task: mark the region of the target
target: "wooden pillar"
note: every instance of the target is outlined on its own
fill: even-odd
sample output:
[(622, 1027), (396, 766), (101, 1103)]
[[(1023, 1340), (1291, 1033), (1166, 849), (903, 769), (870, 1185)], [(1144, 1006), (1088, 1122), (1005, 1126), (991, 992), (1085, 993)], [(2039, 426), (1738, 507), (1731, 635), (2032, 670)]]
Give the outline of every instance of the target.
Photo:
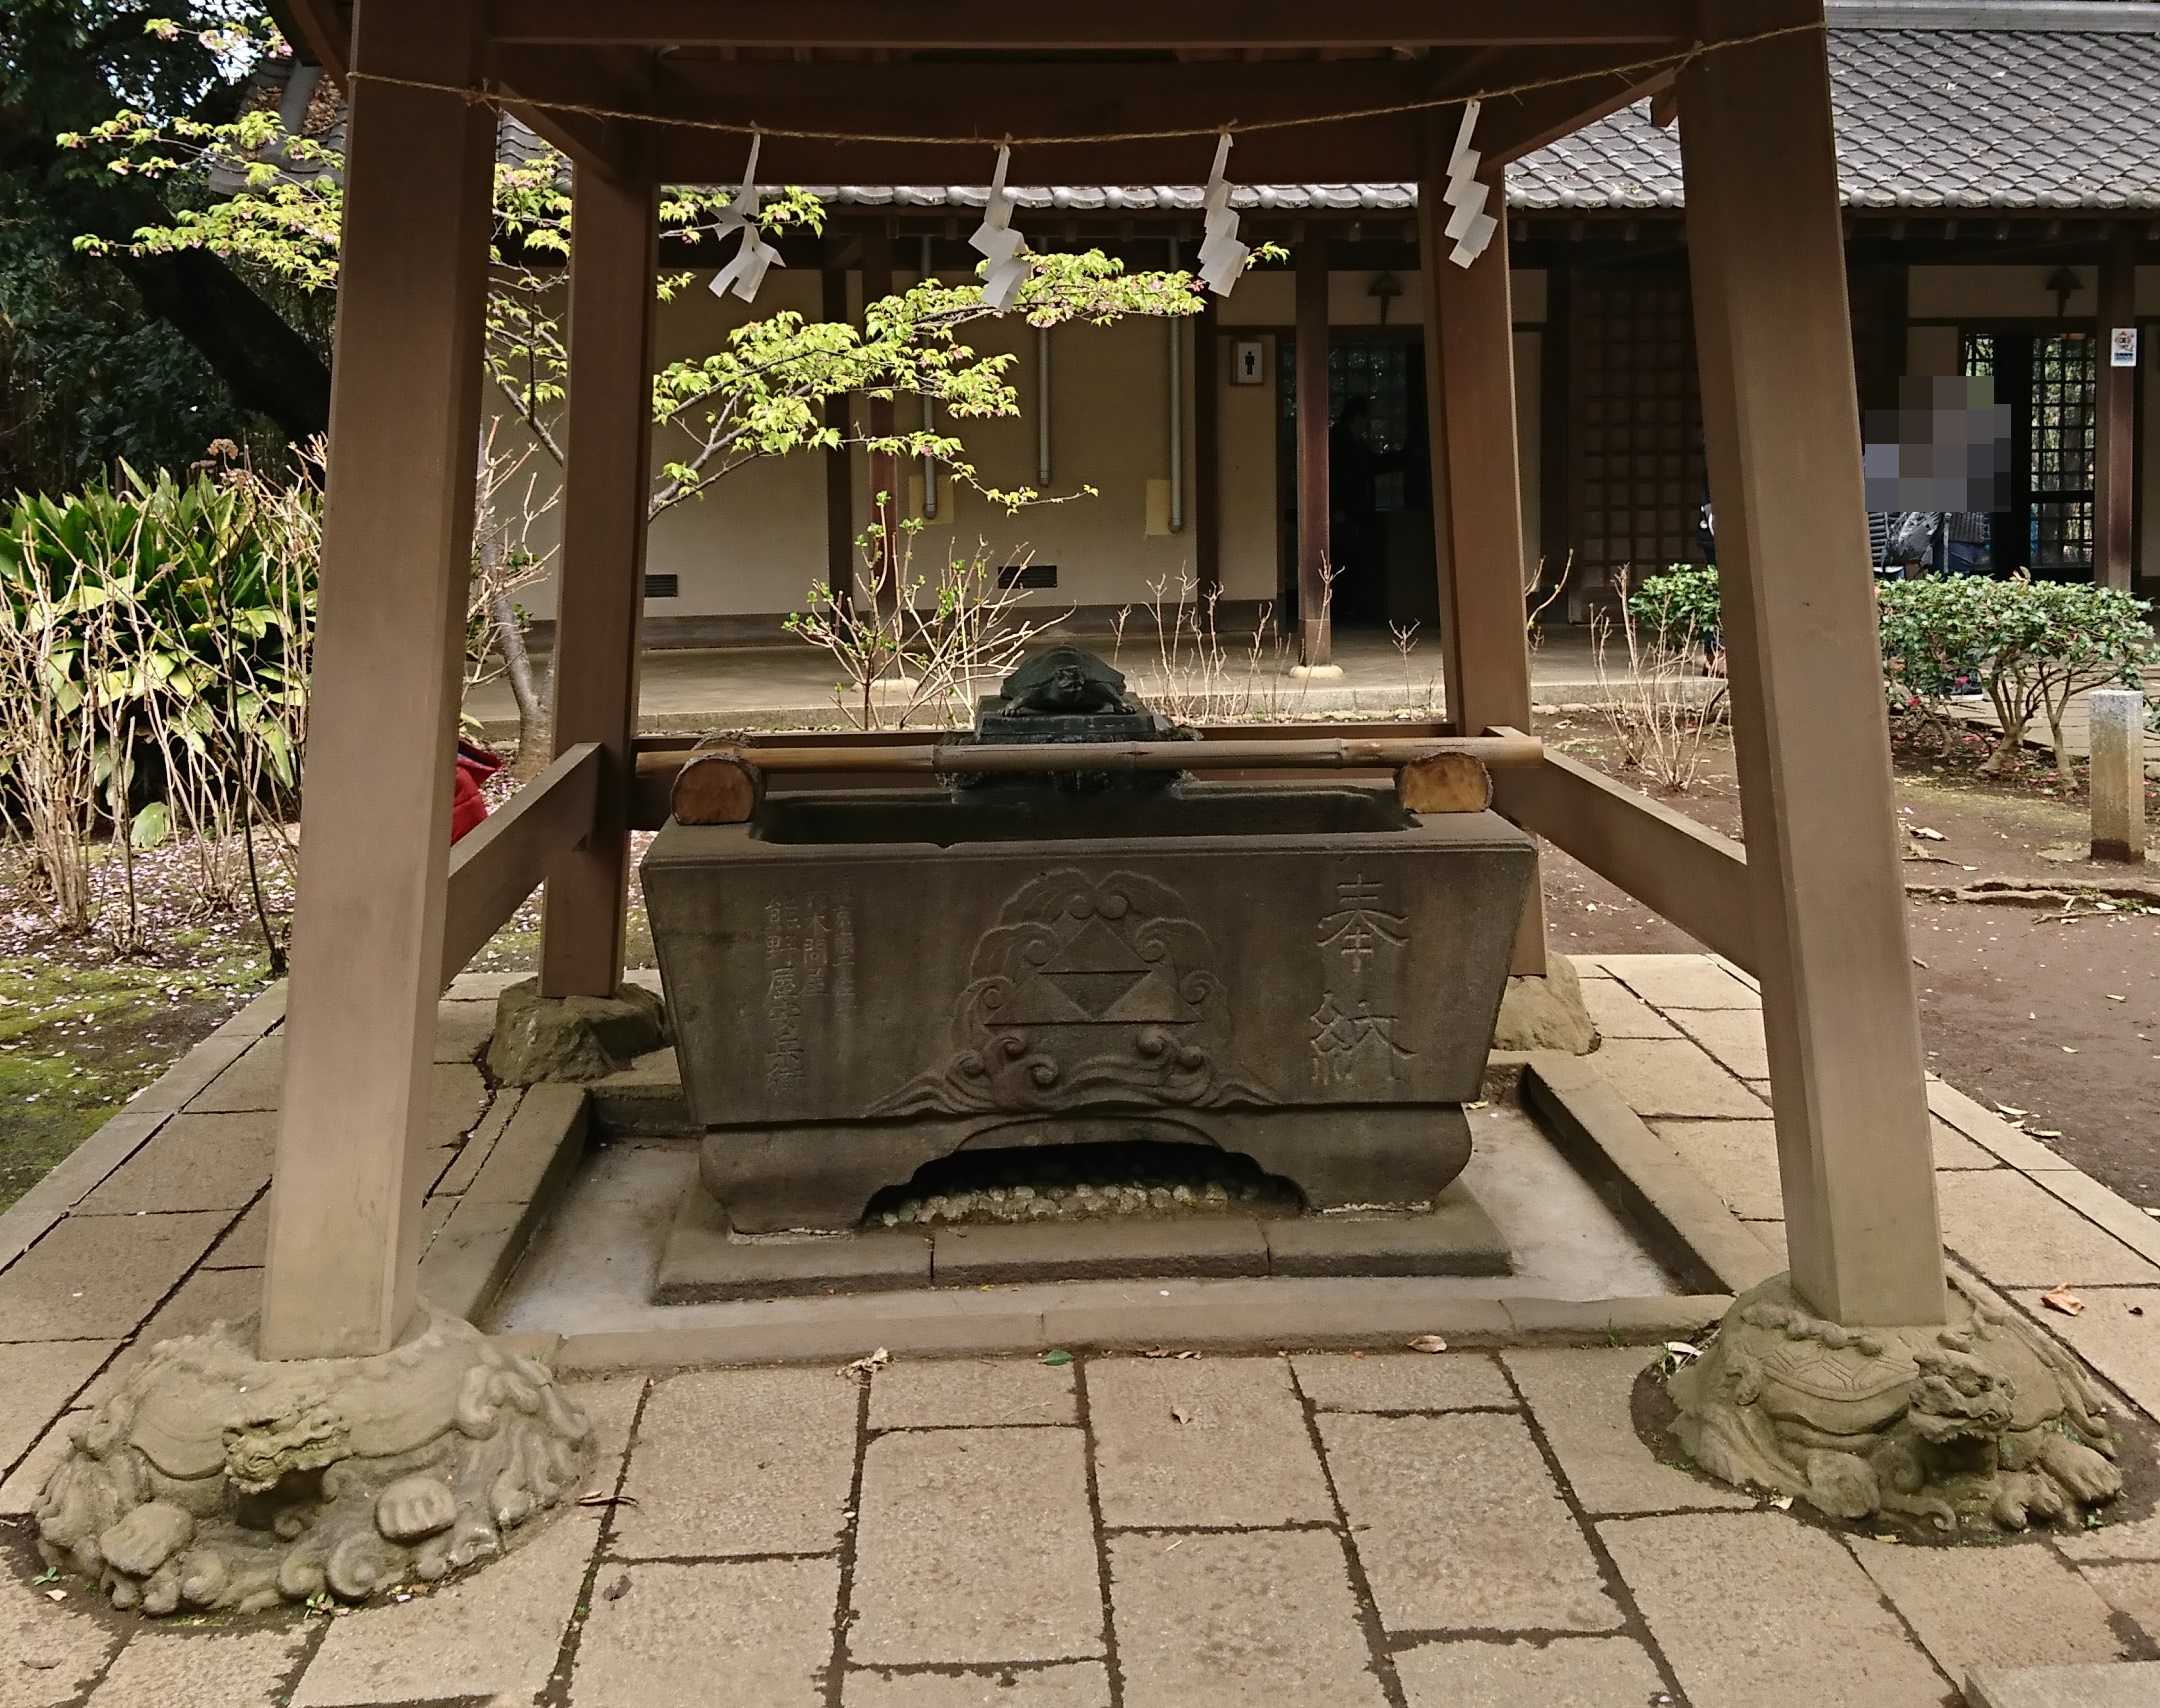
[(472, 0), (367, 0), (356, 28), (325, 514), (299, 889), (261, 1327), (262, 1355), (282, 1359), (381, 1353), (393, 1345), (414, 1312), (424, 1146), (443, 940), (453, 769), (470, 564), (495, 116), (455, 91), (478, 82), (480, 11)]
[[(1689, 245), (1748, 864), (1793, 1284), (1815, 1309), (1847, 1325), (1928, 1324), (1944, 1320), (1945, 1295), (1920, 1035), (1913, 993), (1867, 538), (1826, 51), (1819, 29), (1715, 51), (1689, 64), (1678, 83)], [(1715, 36), (1821, 22), (1821, 0), (1715, 0), (1705, 24)]]
[(569, 363), (562, 540), (556, 634), (554, 753), (587, 741), (601, 744), (604, 760), (595, 825), (585, 845), (560, 859), (549, 874), (543, 902), (540, 986), (543, 996), (612, 996), (621, 979), (629, 868), (628, 791), (634, 760), (650, 479), (651, 404), (658, 205), (650, 183), (616, 184), (580, 167), (574, 172), (567, 336)]
[[(898, 458), (889, 452), (872, 452), (869, 457), (869, 481), (873, 523), (882, 524), (884, 532), (873, 555), (874, 596), (881, 608), (895, 609), (898, 601), (899, 524), (906, 511)], [(889, 222), (879, 221), (862, 237), (862, 298), (866, 311), (869, 305), (893, 294), (892, 234)], [(867, 401), (867, 431), (871, 438), (888, 438), (895, 433), (895, 400), (873, 397)], [(888, 495), (883, 510), (878, 510), (878, 494)]]
[(2138, 228), (2127, 220), (2112, 227), (2099, 273), (2099, 337), (2096, 400), (2094, 558), (2096, 584), (2128, 591), (2132, 586), (2135, 544), (2134, 499), (2136, 484), (2136, 368), (2111, 366), (2110, 348), (2113, 329), (2136, 327), (2135, 282)]
[(1221, 528), (1219, 315), (1215, 301), (1208, 300), (1194, 323), (1193, 394), (1194, 431), (1193, 498), (1192, 512), (1194, 565), (1201, 609), (1213, 623), (1213, 605), (1221, 592), (1220, 545)]
[[(1453, 245), (1442, 230), (1449, 208), (1442, 199), (1452, 130), (1437, 121), (1428, 130), (1428, 170), (1420, 186), (1421, 263), (1426, 283), (1426, 360), (1436, 531), (1446, 530), (1446, 549), (1437, 553), (1442, 654), (1449, 720), (1460, 733), (1479, 734), (1496, 725), (1528, 730), (1531, 718), (1507, 228), (1504, 218), (1484, 252), (1466, 269), (1449, 258)], [(1545, 971), (1545, 926), (1540, 888), (1533, 884), (1519, 929), (1511, 972), (1541, 976)], [(1497, 170), (1493, 175), (1492, 205), (1505, 205)]]
[[(828, 399), (824, 406), (824, 424), (839, 434), (841, 443), (825, 455), (827, 582), (843, 610), (852, 603), (856, 561), (851, 448), (847, 441), (852, 437), (851, 398), (846, 393)], [(822, 273), (822, 318), (830, 324), (849, 320), (848, 272), (828, 261)]]

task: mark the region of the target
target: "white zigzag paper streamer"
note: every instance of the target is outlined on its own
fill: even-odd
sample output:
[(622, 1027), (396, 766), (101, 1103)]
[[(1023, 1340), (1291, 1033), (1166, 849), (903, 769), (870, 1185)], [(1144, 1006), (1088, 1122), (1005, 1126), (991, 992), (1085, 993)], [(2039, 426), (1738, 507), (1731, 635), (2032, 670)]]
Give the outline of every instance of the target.
[(1032, 268), (1032, 259), (1021, 234), (1010, 228), (1014, 199), (1005, 188), (1010, 150), (1001, 146), (989, 192), (984, 221), (968, 241), (990, 261), (983, 286), (983, 301), (997, 313), (1009, 309)]
[(1231, 186), (1226, 178), (1226, 165), (1233, 138), (1227, 131), (1220, 139), (1205, 197), (1205, 236), (1199, 250), (1199, 277), (1216, 294), (1228, 297), (1242, 272), (1251, 248), (1237, 240), (1239, 215), (1230, 208)]
[(787, 265), (774, 247), (764, 241), (756, 220), (762, 198), (754, 180), (762, 138), (754, 135), (739, 195), (717, 218), (716, 240), (739, 229), (742, 240), (733, 258), (715, 274), (709, 288), (718, 297), (731, 290), (746, 303), (754, 300), (770, 265)]
[(1498, 226), (1497, 219), (1483, 211), (1490, 188), (1474, 178), (1481, 161), (1481, 153), (1468, 147), (1482, 104), (1476, 100), (1467, 101), (1448, 168), (1448, 182), (1443, 198), (1451, 211), (1444, 227), (1445, 235), (1456, 242), (1449, 259), (1465, 269), (1484, 251)]

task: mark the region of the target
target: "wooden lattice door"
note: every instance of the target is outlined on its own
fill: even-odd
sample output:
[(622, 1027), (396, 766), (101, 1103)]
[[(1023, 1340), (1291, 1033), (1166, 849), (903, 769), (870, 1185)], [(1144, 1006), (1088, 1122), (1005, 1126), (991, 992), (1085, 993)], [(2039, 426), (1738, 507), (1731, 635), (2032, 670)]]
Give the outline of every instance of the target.
[(1636, 581), (1676, 563), (1703, 561), (1697, 523), (1705, 488), (1699, 391), (1687, 288), (1683, 278), (1590, 273), (1579, 276), (1573, 295), (1570, 462), (1570, 529), (1574, 560), (1568, 603), (1573, 615), (1607, 602), (1621, 573)]

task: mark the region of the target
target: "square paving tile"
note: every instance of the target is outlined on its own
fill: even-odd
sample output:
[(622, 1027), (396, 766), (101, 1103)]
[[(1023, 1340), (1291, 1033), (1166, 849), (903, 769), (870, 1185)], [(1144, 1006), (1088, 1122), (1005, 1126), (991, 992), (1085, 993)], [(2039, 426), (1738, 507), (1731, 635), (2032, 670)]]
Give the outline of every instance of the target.
[(54, 1605), (27, 1584), (27, 1575), (10, 1570), (0, 1577), (0, 1702), (7, 1708), (58, 1708), (76, 1701), (123, 1639), (116, 1624), (91, 1616), (97, 1600), (76, 1583), (66, 1604)]
[(261, 1268), (267, 1262), (267, 1224), (268, 1204), (266, 1196), (254, 1204), (221, 1238), (201, 1264), (206, 1269)]
[(2148, 1639), (2160, 1644), (2160, 1564), (2142, 1562), (2104, 1566), (2088, 1566), (2080, 1568), (2084, 1580), (2110, 1607), (2134, 1621)]
[(1619, 1626), (1621, 1611), (1605, 1592), (1593, 1556), (1520, 1415), (1462, 1413), (1433, 1417), (1386, 1418), (1331, 1413), (1319, 1419), (1324, 1446), (1356, 1548), (1383, 1622), (1391, 1632), (1488, 1631), (1599, 1631)]
[(27, 1454), (0, 1484), (0, 1517), (18, 1517), (33, 1512), (46, 1480), (70, 1448), (73, 1429), (87, 1420), (90, 1414), (86, 1407), (64, 1413), (43, 1433)]
[(627, 1490), (639, 1504), (617, 1509), (614, 1551), (628, 1559), (827, 1552), (838, 1544), (853, 1476), (859, 1388), (829, 1367), (702, 1371), (659, 1381), (649, 1395), (631, 1458)]
[(1103, 1522), (1110, 1526), (1266, 1525), (1332, 1519), (1334, 1511), (1286, 1359), (1211, 1357), (1195, 1360), (1089, 1359), (1085, 1377)]
[(1935, 1168), (1939, 1170), (1971, 1170), (2004, 1167), (1999, 1158), (1952, 1128), (1939, 1117), (1930, 1115), (1930, 1123)]
[(1680, 1028), (1708, 1051), (1731, 1072), (1746, 1080), (1766, 1080), (1770, 1074), (1762, 1017), (1759, 1007), (1736, 1008), (1676, 1009)]
[(1608, 1520), (1597, 1528), (1693, 1708), (1860, 1708), (1934, 1708), (1952, 1698), (1950, 1683), (1906, 1633), (1872, 1582), (1839, 1542), (1781, 1512), (1767, 1511)]
[(114, 1217), (67, 1217), (54, 1226), (29, 1252), (0, 1274), (0, 1341), (120, 1338), (133, 1333), (232, 1219), (230, 1212)]
[(2040, 1304), (2041, 1289), (2024, 1290), (2011, 1295), (2055, 1336), (2065, 1341), (2150, 1415), (2160, 1416), (2160, 1288), (2080, 1288), (2087, 1309), (2078, 1317), (2065, 1317)]
[(1685, 1040), (1613, 1039), (1587, 1060), (1599, 1075), (1640, 1117), (1758, 1119), (1767, 1114), (1766, 1105), (1695, 1043)]
[(113, 1215), (165, 1211), (239, 1210), (249, 1205), (269, 1182), (276, 1135), (276, 1115), (265, 1113), (215, 1114), (183, 1113), (167, 1120), (154, 1137), (76, 1207), (76, 1215)]
[(1783, 1211), (1782, 1188), (1773, 1121), (1763, 1120), (1687, 1121), (1664, 1120), (1652, 1123), (1653, 1128), (1718, 1195), (1734, 1215), (1745, 1219), (1782, 1219)]
[(2122, 1645), (2109, 1624), (2110, 1608), (2099, 1594), (2045, 1545), (2012, 1541), (1994, 1547), (1924, 1548), (1854, 1538), (1849, 1544), (1858, 1560), (1946, 1673), (1960, 1681), (1974, 1668), (2022, 1667), (2108, 1661), (2122, 1658)]
[(2012, 1170), (1946, 1173), (1937, 1178), (1945, 1244), (1998, 1287), (2047, 1289), (2063, 1281), (2075, 1286), (2160, 1284), (2160, 1270), (2056, 1197)]
[(590, 1513), (575, 1510), (540, 1520), (538, 1533), (470, 1576), (403, 1604), (370, 1607), (332, 1621), (292, 1700), (294, 1708), (338, 1708), (489, 1696), (526, 1704), (547, 1684), (585, 1578), (600, 1521)]
[[(832, 1560), (808, 1559), (601, 1567), (572, 1673), (570, 1699), (576, 1708), (821, 1708), (831, 1667), (839, 1566)], [(612, 1600), (608, 1592), (625, 1578), (628, 1585)]]
[(1326, 1530), (1185, 1536), (1125, 1535), (1111, 1540), (1112, 1603), (1125, 1708), (1253, 1708), (1259, 1704), (1325, 1704), (1329, 1708), (1377, 1708), (1386, 1700), (1355, 1602), (1341, 1540)]
[(90, 1708), (263, 1708), (281, 1702), (311, 1635), (307, 1627), (193, 1634), (146, 1622), (139, 1626), (90, 1697)]
[(119, 1344), (117, 1340), (0, 1344), (0, 1470), (22, 1458)]
[(864, 1461), (848, 1656), (862, 1663), (1037, 1661), (1088, 1657), (1103, 1654), (1102, 1590), (1088, 1500), (1084, 1441), (1077, 1428), (1041, 1427), (898, 1432), (871, 1440)]
[(1596, 958), (1602, 966), (1647, 1002), (1660, 1009), (1738, 1009), (1759, 1008), (1760, 995), (1706, 956), (1660, 955), (1602, 955)]
[(1616, 979), (1605, 977), (1586, 977), (1580, 982), (1585, 1004), (1600, 1033), (1606, 1038), (1672, 1038), (1681, 1035), (1676, 1027)]
[(1665, 1463), (1645, 1445), (1631, 1423), (1631, 1398), (1639, 1376), (1655, 1354), (1645, 1347), (1593, 1348), (1510, 1350), (1503, 1357), (1583, 1509), (1595, 1515), (1754, 1506), (1753, 1498), (1677, 1467), (1682, 1456), (1676, 1442), (1665, 1445)]
[(81, 1405), (101, 1405), (128, 1371), (138, 1365), (153, 1347), (164, 1341), (202, 1333), (218, 1321), (235, 1322), (259, 1311), (263, 1284), (262, 1270), (198, 1270), (189, 1276), (128, 1345), (81, 1395)]
[(900, 1360), (878, 1372), (872, 1382), (869, 1427), (874, 1430), (1077, 1423), (1073, 1365), (1046, 1366), (1036, 1359), (992, 1359)]
[(1540, 1643), (1470, 1639), (1418, 1645), (1394, 1657), (1410, 1708), (1647, 1708), (1658, 1701), (1666, 1689), (1652, 1657), (1631, 1637), (1565, 1637)]
[(1111, 1698), (1107, 1669), (1100, 1661), (1077, 1661), (1037, 1667), (991, 1668), (967, 1673), (863, 1671), (851, 1672), (843, 1686), (842, 1708), (1110, 1708)]
[(1520, 1404), (1497, 1364), (1487, 1353), (1449, 1353), (1438, 1354), (1394, 1353), (1296, 1355), (1290, 1360), (1299, 1388), (1320, 1412), (1407, 1412), (1516, 1407)]

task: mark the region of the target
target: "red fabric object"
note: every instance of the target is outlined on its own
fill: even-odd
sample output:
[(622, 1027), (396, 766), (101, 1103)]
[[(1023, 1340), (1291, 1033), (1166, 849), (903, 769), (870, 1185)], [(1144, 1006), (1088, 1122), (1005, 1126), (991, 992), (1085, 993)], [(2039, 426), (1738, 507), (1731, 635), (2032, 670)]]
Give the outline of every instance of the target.
[(501, 769), (504, 763), (501, 757), (460, 739), (453, 780), (452, 840), (454, 844), (487, 818), (488, 807), (480, 786)]

